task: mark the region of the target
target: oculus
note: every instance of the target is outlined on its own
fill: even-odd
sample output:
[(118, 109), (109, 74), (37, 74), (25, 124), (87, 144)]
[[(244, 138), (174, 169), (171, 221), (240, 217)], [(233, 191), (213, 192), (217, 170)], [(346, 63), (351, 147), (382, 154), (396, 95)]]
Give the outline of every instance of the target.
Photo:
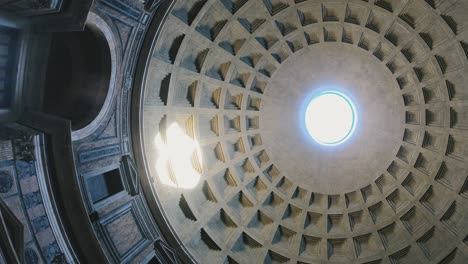
[(312, 98), (307, 107), (305, 117), (305, 122), (306, 128), (310, 136), (318, 143), (322, 145), (335, 146), (343, 143), (351, 137), (355, 129), (358, 117), (356, 109), (352, 101), (347, 96), (340, 92), (336, 91), (325, 91)]

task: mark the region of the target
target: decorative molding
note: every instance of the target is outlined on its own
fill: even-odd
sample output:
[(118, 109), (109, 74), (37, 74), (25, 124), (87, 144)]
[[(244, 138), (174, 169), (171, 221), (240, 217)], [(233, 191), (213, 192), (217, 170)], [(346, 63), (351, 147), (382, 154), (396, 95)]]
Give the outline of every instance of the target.
[(98, 129), (106, 117), (112, 114), (113, 107), (113, 102), (118, 90), (117, 81), (117, 77), (120, 67), (122, 59), (120, 59), (121, 55), (118, 48), (116, 37), (108, 23), (98, 15), (92, 12), (89, 12), (86, 23), (90, 27), (101, 32), (104, 36), (109, 46), (109, 50), (111, 55), (111, 74), (109, 82), (109, 87), (105, 101), (99, 113), (93, 121), (85, 127), (72, 132), (72, 138), (74, 142), (89, 136)]
[(132, 158), (131, 156), (127, 155), (122, 157), (120, 171), (122, 175), (126, 188), (130, 195), (134, 196), (138, 194), (139, 194), (139, 178), (135, 163)]
[(101, 147), (96, 148), (80, 152), (79, 155), (79, 160), (81, 164), (83, 164), (95, 161), (109, 157), (117, 155), (121, 153), (121, 149), (120, 144), (114, 144), (112, 145), (108, 145)]

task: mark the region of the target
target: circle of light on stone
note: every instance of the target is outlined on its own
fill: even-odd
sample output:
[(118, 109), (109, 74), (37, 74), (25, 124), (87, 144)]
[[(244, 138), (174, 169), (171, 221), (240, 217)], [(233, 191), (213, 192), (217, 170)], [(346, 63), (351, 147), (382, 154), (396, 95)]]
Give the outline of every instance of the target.
[(321, 93), (313, 98), (306, 109), (305, 122), (307, 130), (311, 137), (319, 144), (333, 146), (343, 143), (351, 137), (355, 129), (357, 121), (357, 115), (355, 107), (351, 100), (348, 97), (341, 93), (336, 91), (327, 91)]

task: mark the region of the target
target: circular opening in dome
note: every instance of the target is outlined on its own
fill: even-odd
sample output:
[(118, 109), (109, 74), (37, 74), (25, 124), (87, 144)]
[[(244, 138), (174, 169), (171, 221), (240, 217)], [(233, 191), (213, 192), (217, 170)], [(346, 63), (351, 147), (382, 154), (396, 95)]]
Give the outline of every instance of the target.
[(332, 146), (342, 144), (350, 138), (354, 131), (357, 121), (357, 115), (355, 107), (351, 100), (348, 97), (341, 93), (336, 91), (327, 91), (321, 93), (313, 98), (306, 109), (305, 122), (307, 130), (311, 137), (318, 143), (322, 145), (330, 145)]

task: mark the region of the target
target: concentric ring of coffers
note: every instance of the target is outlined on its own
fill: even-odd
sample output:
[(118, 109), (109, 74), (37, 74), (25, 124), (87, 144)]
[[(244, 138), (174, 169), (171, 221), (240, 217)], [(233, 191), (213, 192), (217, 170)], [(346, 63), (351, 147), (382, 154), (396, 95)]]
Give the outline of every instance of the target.
[[(464, 215), (468, 197), (467, 168), (468, 93), (466, 84), (468, 52), (467, 1), (400, 1), (392, 0), (360, 1), (206, 0), (177, 0), (156, 43), (145, 87), (143, 116), (146, 157), (163, 210), (184, 245), (199, 263), (299, 262), (328, 261), (370, 263), (428, 262), (453, 261), (458, 264), (466, 261), (466, 224)], [(404, 109), (401, 118), (404, 130), (394, 158), (382, 172), (366, 185), (349, 192), (334, 194), (313, 192), (294, 182), (275, 164), (262, 141), (262, 121), (260, 116), (270, 80), (286, 61), (305, 49), (312, 49), (315, 44), (337, 43), (362, 50), (382, 63), (395, 79)], [(190, 173), (177, 171), (178, 164), (191, 164)], [(185, 161), (176, 160), (183, 152)], [(179, 134), (182, 141), (170, 138)]]

